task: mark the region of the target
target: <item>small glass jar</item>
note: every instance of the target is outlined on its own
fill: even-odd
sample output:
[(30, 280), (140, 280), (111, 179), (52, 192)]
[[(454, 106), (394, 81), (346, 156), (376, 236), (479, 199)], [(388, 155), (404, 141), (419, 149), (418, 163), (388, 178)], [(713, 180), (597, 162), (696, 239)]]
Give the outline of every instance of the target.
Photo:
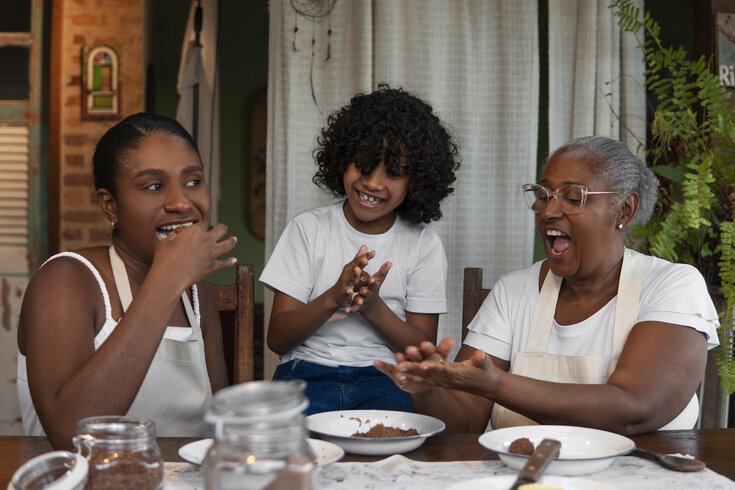
[(156, 441), (155, 423), (147, 419), (115, 416), (87, 417), (79, 421), (73, 442), (77, 451), (87, 459), (89, 468), (86, 490), (138, 489), (143, 490), (155, 490), (163, 487), (163, 473), (164, 467), (162, 455)]
[(88, 463), (86, 459), (80, 455), (67, 451), (53, 451), (36, 457), (25, 463), (14, 473), (8, 489), (13, 490), (82, 490), (87, 480)]
[(274, 490), (312, 490), (314, 486), (314, 457), (309, 446), (303, 411), (309, 403), (303, 391), (305, 384), (301, 381), (260, 381), (236, 385), (217, 392), (205, 419), (213, 427), (214, 441), (205, 458), (203, 465), (204, 482), (207, 490), (263, 489)]

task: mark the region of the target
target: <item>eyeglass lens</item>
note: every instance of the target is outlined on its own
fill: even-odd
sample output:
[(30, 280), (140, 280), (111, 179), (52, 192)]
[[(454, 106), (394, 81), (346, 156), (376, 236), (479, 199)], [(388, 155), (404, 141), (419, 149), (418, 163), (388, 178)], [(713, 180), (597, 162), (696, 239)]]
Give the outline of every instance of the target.
[(536, 213), (542, 212), (548, 205), (552, 197), (555, 197), (558, 205), (562, 212), (569, 214), (575, 214), (580, 212), (584, 204), (586, 197), (586, 187), (574, 184), (569, 184), (559, 188), (553, 193), (544, 187), (539, 185), (529, 185), (524, 187), (524, 197), (529, 208)]

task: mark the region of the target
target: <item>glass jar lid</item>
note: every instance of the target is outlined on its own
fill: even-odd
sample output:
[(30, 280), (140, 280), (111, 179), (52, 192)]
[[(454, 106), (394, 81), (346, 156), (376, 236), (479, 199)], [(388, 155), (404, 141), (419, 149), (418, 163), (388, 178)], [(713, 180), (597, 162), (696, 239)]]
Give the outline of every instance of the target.
[(13, 475), (9, 488), (11, 490), (73, 490), (82, 489), (87, 480), (88, 470), (88, 462), (83, 456), (67, 451), (53, 451), (36, 457), (23, 464)]
[(205, 421), (212, 424), (234, 422), (234, 423), (258, 420), (260, 421), (287, 418), (300, 414), (308, 405), (308, 399), (304, 393), (305, 382), (300, 380), (293, 380), (289, 381), (257, 381), (244, 383), (221, 389), (214, 395), (212, 403), (205, 416)]
[(84, 418), (78, 422), (76, 434), (79, 439), (92, 439), (98, 442), (123, 443), (130, 442), (130, 443), (143, 441), (156, 438), (156, 432), (154, 422), (148, 419), (122, 416), (99, 416)]

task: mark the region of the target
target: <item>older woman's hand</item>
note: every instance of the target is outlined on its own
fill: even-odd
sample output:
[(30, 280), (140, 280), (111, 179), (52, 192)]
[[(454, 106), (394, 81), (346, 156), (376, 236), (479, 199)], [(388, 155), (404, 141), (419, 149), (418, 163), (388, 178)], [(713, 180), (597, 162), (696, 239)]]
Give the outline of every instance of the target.
[(437, 346), (428, 341), (422, 342), (419, 347), (414, 346), (410, 346), (405, 349), (405, 353), (399, 352), (395, 353), (396, 365), (392, 365), (381, 361), (375, 361), (374, 365), (379, 370), (390, 377), (398, 387), (410, 393), (418, 393), (430, 389), (431, 385), (425, 382), (425, 380), (419, 377), (415, 379), (409, 380), (405, 373), (408, 366), (417, 366), (424, 362), (437, 362), (442, 363), (446, 362), (446, 358), (454, 343), (453, 339), (445, 339)]
[(454, 339), (449, 338), (443, 340), (435, 350), (423, 344), (420, 349), (424, 359), (419, 362), (399, 362), (396, 368), (404, 382), (410, 384), (421, 383), (426, 385), (466, 391), (478, 395), (490, 398), (492, 390), (497, 383), (500, 371), (487, 354), (480, 350), (476, 350), (470, 357), (458, 362), (447, 362), (446, 355), (454, 344)]
[(487, 354), (481, 351), (476, 351), (471, 357), (460, 362), (449, 362), (447, 358), (454, 344), (454, 338), (445, 338), (436, 346), (430, 342), (422, 342), (419, 347), (411, 346), (406, 349), (405, 353), (396, 353), (396, 367), (376, 360), (375, 364), (376, 368), (391, 377), (397, 386), (410, 393), (419, 393), (435, 387), (464, 390), (481, 395), (486, 395), (488, 387), (496, 385), (498, 375), (498, 369)]

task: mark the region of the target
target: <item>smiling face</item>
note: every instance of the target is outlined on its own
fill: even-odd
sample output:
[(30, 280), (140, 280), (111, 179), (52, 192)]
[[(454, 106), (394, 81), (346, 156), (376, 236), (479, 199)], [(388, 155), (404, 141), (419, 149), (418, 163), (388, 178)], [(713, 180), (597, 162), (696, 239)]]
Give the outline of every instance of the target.
[(204, 179), (204, 171), (198, 155), (183, 138), (159, 131), (144, 137), (136, 148), (129, 150), (123, 155), (115, 177), (117, 198), (113, 198), (104, 188), (98, 191), (101, 206), (106, 215), (117, 224), (117, 243), (128, 253), (147, 265), (152, 262), (156, 242), (178, 227), (201, 223), (208, 228), (211, 205), (211, 196)]
[[(538, 229), (542, 238), (551, 270), (558, 276), (583, 279), (596, 276), (620, 259), (624, 250), (622, 235), (616, 228), (618, 213), (616, 208), (611, 205), (614, 194), (588, 195), (586, 203), (579, 214), (567, 215), (559, 209), (555, 198), (551, 200), (543, 211), (535, 215)], [(589, 162), (589, 158), (581, 149), (571, 149), (556, 155), (549, 160), (538, 182), (553, 191), (566, 184), (579, 184), (586, 185), (590, 191), (609, 191), (593, 165)]]
[(396, 208), (402, 203), (408, 192), (408, 176), (392, 176), (388, 174), (384, 163), (380, 163), (369, 175), (363, 175), (353, 162), (345, 171), (343, 179), (347, 202), (344, 208), (345, 215), (349, 223), (358, 231), (368, 234), (377, 234), (386, 232), (394, 224), (396, 213)]

